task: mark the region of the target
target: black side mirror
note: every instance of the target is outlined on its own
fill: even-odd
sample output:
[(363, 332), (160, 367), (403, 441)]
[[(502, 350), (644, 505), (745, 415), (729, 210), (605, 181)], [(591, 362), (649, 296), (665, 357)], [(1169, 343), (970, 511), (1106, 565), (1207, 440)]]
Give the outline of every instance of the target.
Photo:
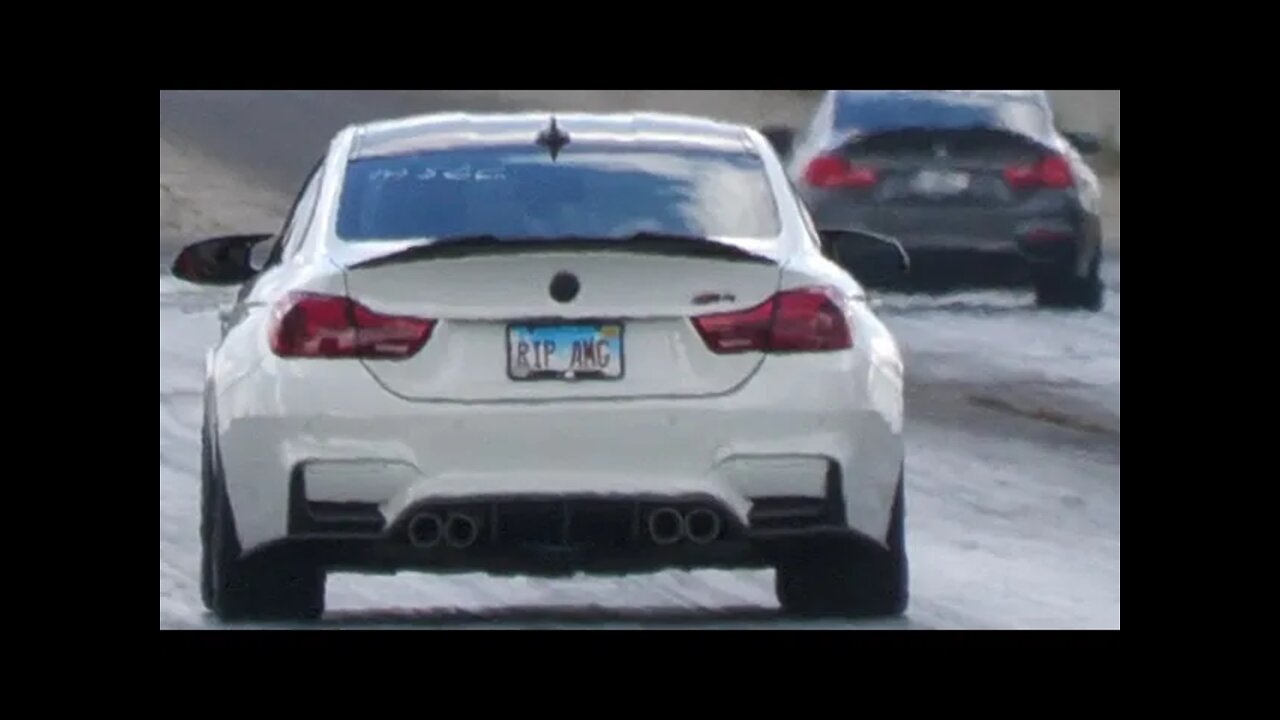
[(188, 245), (179, 253), (172, 266), (173, 275), (182, 280), (196, 284), (221, 286), (242, 284), (255, 276), (261, 270), (253, 265), (253, 249), (261, 243), (275, 238), (273, 234), (251, 234), (214, 237)]
[(1080, 152), (1087, 155), (1092, 154), (1096, 154), (1102, 150), (1102, 143), (1099, 137), (1093, 133), (1081, 132), (1064, 132), (1063, 136)]
[(820, 232), (825, 254), (855, 277), (859, 282), (867, 286), (890, 285), (903, 280), (911, 271), (910, 256), (898, 240), (889, 236), (857, 228), (823, 228)]
[(792, 152), (795, 136), (795, 131), (790, 128), (781, 126), (771, 126), (759, 129), (761, 133), (772, 146), (777, 154), (782, 158), (787, 158)]

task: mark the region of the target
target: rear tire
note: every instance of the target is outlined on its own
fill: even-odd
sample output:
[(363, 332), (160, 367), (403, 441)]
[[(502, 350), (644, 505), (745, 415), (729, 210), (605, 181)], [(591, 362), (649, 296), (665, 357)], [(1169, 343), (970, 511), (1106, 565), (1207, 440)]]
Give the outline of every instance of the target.
[(899, 616), (905, 611), (909, 601), (909, 573), (905, 539), (905, 484), (900, 474), (892, 512), (886, 547), (861, 538), (815, 541), (783, 560), (777, 568), (775, 586), (784, 613), (801, 616), (826, 616), (856, 618)]
[(231, 508), (221, 479), (214, 466), (206, 432), (202, 440), (202, 482), (201, 537), (202, 542), (201, 591), (204, 605), (222, 621), (251, 621), (260, 620), (297, 621), (314, 620), (323, 616), (326, 578), (323, 569), (303, 558), (267, 553), (247, 558), (242, 557)]
[(211, 555), (209, 544), (212, 530), (210, 521), (214, 514), (210, 510), (213, 472), (211, 460), (211, 448), (206, 436), (207, 428), (202, 430), (201, 453), (201, 516), (200, 529), (201, 551), (201, 591), (202, 601), (206, 608), (213, 609), (214, 595), (210, 563)]
[(1039, 280), (1036, 285), (1036, 297), (1037, 305), (1042, 308), (1084, 310), (1096, 312), (1104, 308), (1105, 288), (1100, 276), (1101, 253), (1099, 251), (1091, 264), (1089, 273), (1083, 278), (1070, 273), (1049, 276)]

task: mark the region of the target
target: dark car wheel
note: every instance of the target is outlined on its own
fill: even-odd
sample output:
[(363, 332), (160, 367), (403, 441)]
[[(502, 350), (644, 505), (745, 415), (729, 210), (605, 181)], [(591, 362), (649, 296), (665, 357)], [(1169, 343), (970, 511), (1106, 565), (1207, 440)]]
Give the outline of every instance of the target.
[(1071, 273), (1065, 273), (1046, 276), (1038, 281), (1035, 288), (1037, 305), (1043, 308), (1083, 310), (1098, 312), (1104, 307), (1105, 287), (1100, 276), (1101, 253), (1097, 253), (1090, 267), (1089, 273), (1083, 278)]
[(905, 536), (905, 496), (904, 483), (900, 475), (886, 547), (860, 539), (848, 539), (815, 541), (780, 562), (776, 574), (776, 592), (784, 613), (800, 616), (825, 616), (855, 618), (897, 616), (906, 611), (909, 599), (909, 573)]
[(201, 588), (204, 605), (222, 621), (283, 620), (314, 620), (323, 615), (326, 577), (323, 570), (312, 563), (283, 555), (265, 554), (242, 559), (229, 500), (212, 460), (207, 438), (202, 438), (202, 453), (207, 459), (202, 464), (202, 488), (201, 529), (202, 541)]

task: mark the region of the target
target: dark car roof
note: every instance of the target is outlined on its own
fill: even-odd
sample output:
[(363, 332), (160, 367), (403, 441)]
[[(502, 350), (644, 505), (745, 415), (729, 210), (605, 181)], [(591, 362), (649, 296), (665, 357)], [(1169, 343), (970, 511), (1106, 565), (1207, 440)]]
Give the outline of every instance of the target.
[(1044, 91), (1009, 90), (836, 90), (832, 130), (838, 134), (874, 132), (904, 128), (935, 128), (990, 127), (1012, 132), (1042, 142), (1051, 142), (1054, 131), (1052, 114)]
[[(552, 112), (529, 112), (525, 113), (463, 113), (433, 114), (376, 122), (357, 127), (351, 158), (382, 156), (460, 147), (535, 144), (538, 135), (550, 127)], [(749, 150), (751, 146), (744, 126), (699, 117), (658, 113), (604, 114), (570, 113), (554, 113), (556, 126), (568, 134), (572, 142), (601, 144), (704, 147), (728, 150)]]

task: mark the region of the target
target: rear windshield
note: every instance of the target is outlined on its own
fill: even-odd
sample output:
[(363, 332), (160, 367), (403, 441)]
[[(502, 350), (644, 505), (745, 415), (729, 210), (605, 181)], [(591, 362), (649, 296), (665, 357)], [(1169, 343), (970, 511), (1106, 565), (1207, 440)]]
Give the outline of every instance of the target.
[(835, 114), (836, 129), (842, 131), (878, 132), (906, 128), (940, 129), (981, 128), (1003, 129), (1038, 138), (1049, 132), (1051, 122), (1039, 105), (1032, 101), (1019, 98), (975, 97), (925, 94), (872, 92), (848, 92), (838, 98)]
[(465, 235), (493, 235), (499, 237), (625, 237), (641, 232), (761, 239), (777, 237), (781, 228), (771, 189), (760, 156), (743, 151), (621, 148), (616, 145), (609, 147), (570, 146), (554, 162), (543, 148), (470, 148), (355, 160), (348, 167), (337, 219), (339, 237), (349, 241), (422, 238)]

